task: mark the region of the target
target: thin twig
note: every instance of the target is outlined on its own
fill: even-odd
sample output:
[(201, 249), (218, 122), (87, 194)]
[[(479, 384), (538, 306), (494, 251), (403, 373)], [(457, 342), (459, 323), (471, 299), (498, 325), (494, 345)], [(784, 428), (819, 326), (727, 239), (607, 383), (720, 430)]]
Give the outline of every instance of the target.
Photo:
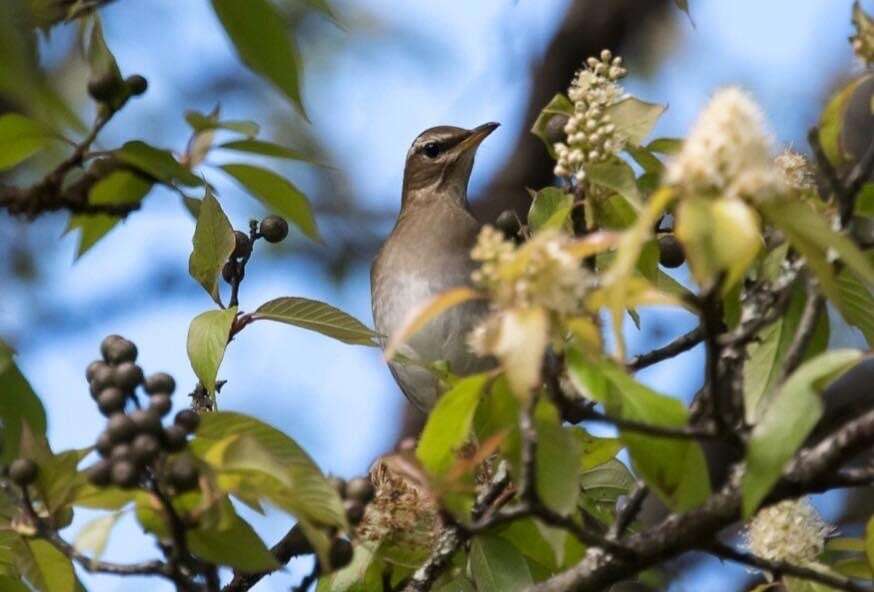
[(655, 364), (672, 358), (694, 347), (703, 341), (705, 336), (704, 328), (700, 326), (678, 337), (674, 340), (666, 345), (643, 354), (633, 357), (626, 363), (626, 367), (630, 370), (635, 371), (648, 367)]
[(588, 409), (584, 420), (609, 423), (622, 430), (644, 434), (662, 438), (703, 440), (720, 438), (719, 434), (709, 425), (704, 425), (673, 427), (659, 425), (627, 419), (613, 417), (593, 409)]
[(820, 583), (835, 589), (851, 592), (870, 592), (870, 589), (856, 584), (848, 578), (836, 574), (826, 573), (807, 567), (796, 565), (786, 562), (767, 559), (748, 552), (738, 550), (722, 543), (716, 542), (703, 550), (718, 557), (770, 572), (776, 577), (786, 575)]
[(638, 480), (634, 487), (628, 495), (624, 507), (617, 511), (616, 516), (606, 536), (610, 540), (614, 541), (620, 539), (626, 530), (636, 518), (649, 491), (645, 483)]
[(318, 559), (316, 559), (312, 569), (300, 582), (291, 589), (291, 592), (307, 592), (312, 585), (318, 578), (320, 574), (320, 565)]

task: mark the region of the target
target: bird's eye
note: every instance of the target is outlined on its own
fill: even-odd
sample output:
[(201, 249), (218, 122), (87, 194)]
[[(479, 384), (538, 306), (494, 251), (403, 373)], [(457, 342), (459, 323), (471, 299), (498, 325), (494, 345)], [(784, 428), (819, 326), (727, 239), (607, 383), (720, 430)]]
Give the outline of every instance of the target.
[(423, 148), (425, 155), (432, 159), (437, 157), (440, 153), (440, 146), (435, 142), (430, 142), (425, 144)]

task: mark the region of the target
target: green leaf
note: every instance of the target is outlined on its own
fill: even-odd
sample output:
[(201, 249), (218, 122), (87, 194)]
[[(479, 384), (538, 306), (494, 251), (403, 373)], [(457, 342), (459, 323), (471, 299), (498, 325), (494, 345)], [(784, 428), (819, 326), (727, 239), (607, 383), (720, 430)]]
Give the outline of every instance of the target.
[(107, 546), (110, 534), (121, 514), (117, 511), (91, 520), (80, 529), (75, 538), (74, 547), (78, 552), (88, 554), (90, 551), (90, 558), (96, 560), (101, 558)]
[(180, 163), (176, 159), (169, 150), (160, 149), (140, 141), (132, 141), (127, 143), (113, 153), (120, 160), (138, 169), (164, 183), (171, 185), (177, 183), (190, 187), (203, 185), (203, 181)]
[(580, 476), (580, 484), (581, 492), (580, 505), (603, 523), (608, 524), (612, 523), (616, 502), (621, 495), (626, 495), (635, 484), (635, 478), (624, 464), (614, 458), (589, 470), (584, 471)]
[(443, 475), (450, 469), (456, 459), (456, 452), (468, 439), (481, 394), (488, 380), (488, 376), (484, 374), (476, 374), (462, 379), (440, 397), (428, 417), (416, 450), (416, 456), (426, 470), (435, 475)]
[(874, 284), (874, 266), (848, 237), (833, 230), (823, 216), (818, 213), (809, 205), (800, 201), (783, 201), (761, 204), (759, 208), (772, 224), (783, 231), (790, 242), (806, 259), (810, 267), (819, 279), (823, 292), (841, 308), (841, 294), (836, 283), (833, 265), (827, 259), (828, 249), (833, 249), (848, 268), (869, 286)]
[(751, 516), (779, 478), (785, 466), (805, 440), (822, 415), (823, 407), (820, 394), (828, 384), (857, 363), (862, 357), (861, 351), (844, 349), (826, 352), (802, 364), (786, 381), (761, 416), (761, 420), (752, 430), (746, 456), (746, 469), (742, 484), (742, 506), (744, 518)]
[[(192, 450), (218, 470), (228, 472), (229, 476), (249, 475), (252, 483), (269, 485), (259, 492), (278, 506), (302, 518), (321, 524), (344, 528), (346, 524), (342, 501), (336, 491), (323, 475), (311, 458), (294, 440), (275, 428), (254, 418), (231, 412), (214, 412), (203, 416), (195, 438), (191, 443)], [(273, 480), (258, 479), (258, 473)]]
[(575, 426), (572, 432), (580, 447), (581, 451), (581, 457), (580, 470), (585, 471), (605, 463), (616, 456), (623, 446), (621, 442), (618, 438), (598, 437), (589, 434), (583, 427)]
[(221, 310), (212, 310), (202, 313), (193, 319), (189, 328), (187, 340), (187, 352), (193, 370), (210, 395), (215, 398), (215, 381), (228, 341), (229, 333), (237, 311), (236, 306)]
[(642, 101), (631, 96), (607, 107), (604, 115), (609, 115), (612, 123), (616, 126), (618, 135), (627, 139), (628, 143), (639, 146), (650, 133), (665, 110), (665, 106)]
[(20, 163), (47, 146), (56, 138), (50, 129), (43, 124), (37, 121), (16, 113), (8, 113), (0, 117), (0, 171), (11, 168)]
[(857, 579), (874, 580), (874, 574), (866, 559), (848, 558), (836, 561), (831, 566), (833, 571), (851, 578)]
[(646, 149), (651, 152), (669, 155), (674, 155), (680, 152), (683, 144), (683, 140), (678, 138), (656, 138), (646, 145)]
[(251, 138), (257, 135), (260, 131), (260, 127), (255, 121), (241, 120), (219, 120), (218, 111), (216, 108), (212, 113), (205, 115), (195, 111), (188, 111), (185, 115), (185, 120), (195, 132), (201, 132), (220, 129), (236, 132)]
[(315, 592), (382, 592), (381, 564), (375, 549), (369, 544), (355, 545), (352, 560), (346, 567), (320, 578)]
[(41, 592), (74, 592), (76, 588), (76, 579), (71, 561), (50, 543), (41, 539), (29, 539), (26, 543), (26, 556), (20, 558), (24, 565), (23, 574), (30, 583)]
[(106, 90), (105, 94), (108, 102), (114, 108), (118, 108), (126, 101), (130, 94), (124, 82), (116, 61), (105, 42), (100, 18), (95, 17), (87, 50), (87, 58), (89, 65), (89, 81), (97, 83)]
[(515, 547), (505, 540), (496, 536), (486, 535), (481, 535), (474, 538), (470, 548), (469, 559), (470, 571), (473, 577), (478, 592), (513, 592), (523, 590), (534, 583), (525, 559)]
[(543, 141), (551, 158), (555, 159), (554, 143), (550, 138), (547, 132), (547, 127), (549, 122), (554, 115), (562, 115), (569, 116), (573, 114), (574, 110), (573, 105), (565, 95), (561, 94), (556, 94), (538, 116), (530, 131)]
[(647, 148), (633, 145), (628, 145), (623, 149), (642, 167), (646, 173), (650, 173), (656, 175), (655, 179), (659, 179), (665, 168), (663, 163), (654, 155), (652, 151)]
[[(118, 170), (99, 180), (92, 186), (89, 192), (88, 202), (97, 205), (120, 205), (138, 203), (147, 195), (153, 185), (150, 181), (131, 171)], [(111, 215), (100, 214), (96, 215), (75, 215), (71, 216), (65, 233), (79, 229), (79, 241), (76, 255), (77, 259), (83, 255), (119, 223), (120, 218)]]
[(27, 425), (32, 433), (44, 437), (46, 430), (46, 415), (42, 404), (27, 380), (15, 364), (13, 357), (14, 352), (0, 339), (0, 418), (3, 428), (0, 432), (2, 436), (0, 452), (0, 464), (6, 465), (19, 455), (19, 447), (23, 425)]
[(615, 191), (627, 199), (634, 207), (639, 208), (641, 204), (640, 196), (634, 172), (626, 162), (617, 158), (608, 161), (586, 165), (585, 170), (589, 181)]
[[(865, 285), (852, 273), (847, 269), (842, 269), (837, 277), (837, 288), (839, 295), (839, 299), (835, 304), (846, 322), (858, 328), (864, 336), (870, 347), (874, 347), (874, 317), (871, 313), (874, 308), (874, 285)], [(874, 250), (866, 252), (866, 258), (874, 265)]]
[(270, 550), (249, 524), (237, 514), (227, 497), (223, 497), (219, 512), (222, 518), (220, 523), (211, 528), (196, 528), (188, 531), (187, 540), (192, 552), (199, 557), (218, 565), (228, 566), (247, 573), (254, 573), (264, 571), (273, 571), (281, 566)]
[(527, 219), (530, 230), (535, 233), (545, 229), (560, 229), (564, 228), (569, 218), (573, 205), (573, 196), (558, 187), (547, 187), (536, 192), (529, 190), (532, 200)]
[(236, 0), (212, 0), (212, 6), (242, 60), (248, 67), (274, 84), (281, 92), (287, 96), (302, 115), (306, 117), (300, 95), (299, 62), (296, 49), (293, 44), (283, 17), (268, 0), (249, 0), (243, 3)]
[(874, 182), (869, 182), (863, 185), (856, 198), (854, 213), (856, 215), (870, 218), (874, 218)]
[(221, 305), (218, 280), (222, 267), (229, 258), (235, 247), (235, 237), (233, 228), (218, 202), (208, 189), (206, 195), (202, 200), (192, 241), (193, 249), (189, 259), (189, 273), (207, 292), (217, 304)]
[(314, 240), (319, 240), (319, 235), (309, 201), (304, 194), (288, 180), (268, 170), (255, 166), (243, 164), (228, 164), (220, 168), (233, 177), (250, 193), (270, 208), (292, 221), (306, 236)]
[(310, 162), (311, 158), (302, 152), (295, 150), (273, 143), (260, 140), (250, 139), (245, 140), (240, 140), (230, 141), (219, 145), (218, 148), (273, 157)]
[[(644, 435), (626, 430), (620, 430), (620, 438), (627, 447), (634, 466), (645, 480), (666, 503), (673, 508), (684, 510), (699, 506), (710, 494), (707, 466), (698, 442)], [(576, 348), (568, 350), (568, 366), (572, 380), (588, 395), (604, 405), (609, 414), (626, 419), (667, 427), (682, 427), (688, 424), (688, 411), (680, 401), (658, 393), (641, 384), (609, 361), (594, 363), (586, 359)]]
[(271, 320), (311, 330), (349, 344), (376, 346), (376, 341), (377, 334), (352, 316), (332, 306), (322, 302), (299, 297), (281, 297), (262, 304), (254, 313), (254, 318)]
[(787, 592), (839, 592), (836, 589), (821, 583), (805, 579), (786, 576), (780, 579)]
[(561, 419), (554, 405), (542, 400), (538, 405), (535, 418), (535, 425), (537, 433), (536, 464), (536, 487), (540, 498), (548, 507), (562, 515), (569, 515), (575, 509), (580, 492), (579, 481), (579, 469), (581, 462), (581, 451), (580, 446), (571, 429), (563, 427)]
[(866, 524), (864, 549), (866, 558), (870, 569), (874, 572), (874, 516), (872, 516)]
[(861, 76), (851, 81), (833, 94), (822, 113), (818, 128), (819, 132), (819, 142), (827, 158), (832, 165), (838, 167), (845, 163), (847, 159), (840, 143), (841, 131), (844, 124), (844, 116), (851, 97), (860, 84), (866, 80), (867, 76)]
[[(783, 361), (795, 335), (805, 304), (805, 291), (800, 284), (795, 287), (788, 309), (785, 314), (760, 332), (757, 340), (748, 347), (748, 360), (744, 367), (744, 399), (747, 421), (752, 424), (758, 421), (766, 393), (773, 393), (781, 376)], [(827, 314), (821, 314), (812, 338), (805, 351), (805, 355), (817, 354), (824, 350), (828, 340), (829, 327)]]

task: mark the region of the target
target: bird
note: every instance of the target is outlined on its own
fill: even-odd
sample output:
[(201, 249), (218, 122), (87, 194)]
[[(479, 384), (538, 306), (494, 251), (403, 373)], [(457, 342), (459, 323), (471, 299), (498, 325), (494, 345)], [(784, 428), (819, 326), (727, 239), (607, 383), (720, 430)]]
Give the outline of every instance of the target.
[[(414, 140), (406, 156), (403, 179), (401, 207), (394, 227), (378, 252), (371, 267), (371, 296), (374, 325), (382, 340), (382, 346), (424, 302), (446, 290), (471, 284), (471, 273), (477, 268), (469, 255), (482, 226), (470, 210), (467, 191), (476, 153), (480, 143), (498, 127), (499, 123), (489, 122), (471, 129), (443, 125), (426, 129)], [(444, 360), (454, 374), (463, 376), (487, 369), (493, 362), (476, 356), (466, 344), (467, 335), (488, 311), (484, 301), (470, 301), (446, 311), (408, 339), (398, 352), (414, 363), (389, 361), (389, 369), (402, 392), (413, 405), (425, 412), (431, 409), (440, 395), (439, 381), (426, 365)]]

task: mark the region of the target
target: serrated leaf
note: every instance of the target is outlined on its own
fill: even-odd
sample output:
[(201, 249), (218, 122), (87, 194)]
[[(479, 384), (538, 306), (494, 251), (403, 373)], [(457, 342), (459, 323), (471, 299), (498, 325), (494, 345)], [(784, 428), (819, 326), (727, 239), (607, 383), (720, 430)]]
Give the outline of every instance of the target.
[(113, 153), (120, 160), (138, 169), (164, 183), (172, 185), (178, 183), (190, 187), (203, 185), (203, 181), (180, 163), (169, 150), (157, 148), (141, 141), (129, 141)]
[(569, 218), (573, 205), (573, 196), (560, 188), (554, 187), (547, 187), (536, 192), (529, 191), (532, 197), (532, 201), (527, 218), (529, 228), (533, 232), (548, 229), (560, 229), (564, 228)]
[(470, 571), (476, 584), (477, 592), (511, 592), (522, 591), (534, 583), (527, 564), (521, 554), (514, 546), (504, 539), (490, 535), (481, 535), (474, 538), (470, 548), (469, 559)]
[(454, 463), (457, 451), (468, 439), (481, 394), (489, 377), (484, 374), (477, 374), (462, 379), (440, 397), (429, 415), (416, 449), (416, 456), (426, 470), (435, 475), (444, 475)]
[(112, 530), (121, 515), (118, 511), (93, 519), (82, 527), (77, 534), (73, 546), (78, 552), (88, 554), (91, 559), (97, 560), (101, 558), (106, 548)]
[[(627, 447), (634, 466), (644, 479), (671, 508), (685, 510), (698, 506), (706, 500), (710, 492), (707, 467), (701, 448), (697, 442), (644, 435), (628, 430), (620, 430), (620, 438)], [(666, 427), (682, 427), (688, 424), (688, 411), (680, 401), (656, 392), (641, 384), (609, 361), (593, 362), (573, 347), (567, 351), (567, 360), (571, 378), (584, 393), (604, 405), (610, 415), (630, 420)]]
[(212, 0), (212, 6), (243, 62), (251, 69), (271, 82), (289, 99), (302, 115), (306, 116), (300, 94), (299, 59), (283, 17), (268, 0), (252, 0), (242, 3), (237, 0)]
[(389, 336), (384, 355), (386, 360), (392, 360), (399, 348), (411, 337), (440, 315), (451, 308), (472, 300), (484, 298), (483, 295), (468, 287), (457, 287), (436, 295), (411, 311), (394, 335)]
[(0, 171), (11, 168), (48, 146), (57, 138), (48, 127), (37, 121), (16, 113), (8, 113), (0, 117)]
[(349, 344), (376, 346), (377, 334), (355, 318), (339, 309), (325, 303), (300, 297), (282, 297), (264, 303), (253, 313), (255, 319), (266, 319), (296, 326), (317, 332)]
[(228, 260), (235, 247), (235, 236), (233, 228), (218, 202), (209, 190), (201, 202), (196, 225), (192, 241), (193, 249), (189, 259), (189, 273), (207, 292), (217, 304), (221, 304), (219, 292), (219, 277), (222, 267)]
[(43, 437), (46, 431), (46, 415), (42, 404), (27, 380), (17, 367), (13, 358), (14, 352), (0, 339), (0, 418), (3, 428), (0, 432), (2, 436), (0, 455), (0, 464), (7, 465), (10, 461), (18, 456), (22, 430), (22, 426), (26, 424), (32, 433)]
[(612, 190), (629, 200), (634, 207), (639, 209), (641, 202), (640, 194), (636, 183), (636, 179), (633, 169), (623, 160), (616, 158), (608, 161), (586, 165), (585, 170), (589, 181), (593, 183)]
[(310, 204), (307, 198), (296, 186), (286, 179), (268, 170), (255, 166), (243, 164), (230, 164), (220, 167), (237, 181), (251, 194), (269, 208), (290, 220), (308, 237), (314, 240), (319, 240), (319, 234)]
[(661, 105), (645, 102), (633, 97), (628, 97), (609, 106), (605, 109), (605, 115), (609, 115), (612, 123), (616, 126), (616, 132), (620, 137), (624, 137), (630, 144), (639, 145), (649, 135), (666, 108)]
[(215, 397), (215, 381), (228, 341), (229, 333), (237, 311), (236, 306), (222, 310), (212, 310), (202, 313), (193, 319), (189, 328), (187, 340), (187, 351), (190, 363), (195, 374), (211, 396)]
[(565, 95), (559, 93), (554, 96), (541, 112), (538, 116), (530, 131), (543, 141), (551, 158), (556, 159), (553, 142), (549, 137), (546, 131), (550, 119), (555, 115), (571, 116), (574, 112), (573, 105)]
[(231, 141), (218, 145), (218, 148), (267, 156), (287, 159), (311, 162), (311, 158), (302, 152), (295, 150), (270, 142), (252, 139)]
[(752, 430), (746, 453), (746, 469), (742, 484), (742, 508), (744, 517), (750, 517), (780, 477), (785, 465), (792, 457), (819, 420), (824, 409), (820, 394), (829, 383), (858, 363), (862, 356), (861, 351), (844, 349), (826, 352), (807, 361), (791, 374), (763, 413), (759, 422)]
[[(276, 505), (302, 518), (321, 524), (345, 528), (346, 522), (342, 503), (336, 491), (323, 475), (311, 458), (294, 440), (277, 429), (252, 417), (230, 412), (214, 412), (204, 416), (195, 438), (191, 443), (192, 450), (218, 470), (240, 475), (247, 474), (251, 483), (261, 485), (256, 491)], [(257, 475), (263, 475), (268, 479), (260, 479)]]

